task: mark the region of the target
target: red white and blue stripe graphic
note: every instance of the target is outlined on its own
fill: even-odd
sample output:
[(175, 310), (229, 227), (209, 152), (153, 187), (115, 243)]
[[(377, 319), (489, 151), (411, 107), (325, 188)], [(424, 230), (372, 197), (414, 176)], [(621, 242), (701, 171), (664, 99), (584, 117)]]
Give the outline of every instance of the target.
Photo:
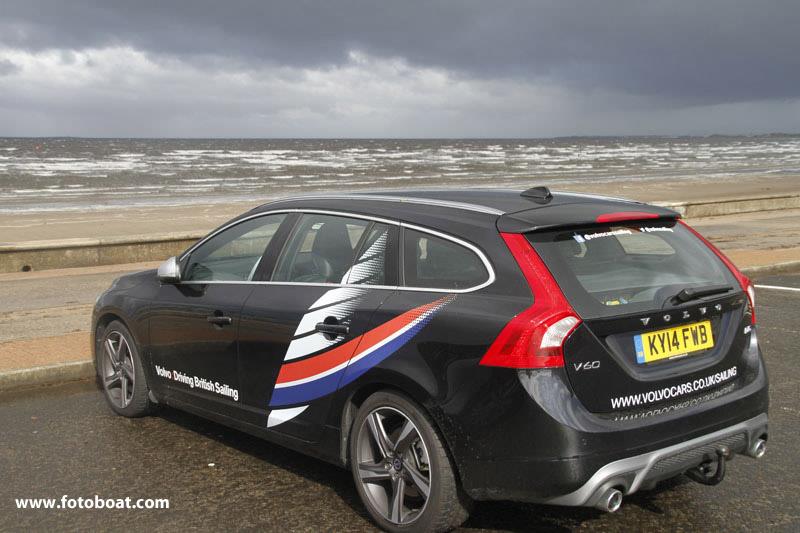
[(297, 361), (289, 361), (284, 363), (279, 373), (270, 402), (270, 408), (304, 404), (333, 392), (340, 387), (347, 385), (394, 353), (408, 342), (444, 307), (453, 300), (454, 296), (450, 295), (406, 312), (345, 343), (336, 346), (318, 355)]

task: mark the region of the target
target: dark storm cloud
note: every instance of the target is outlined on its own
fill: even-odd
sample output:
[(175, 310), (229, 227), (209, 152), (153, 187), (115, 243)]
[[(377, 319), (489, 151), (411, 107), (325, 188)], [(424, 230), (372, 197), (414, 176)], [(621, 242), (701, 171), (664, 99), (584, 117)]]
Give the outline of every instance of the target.
[(448, 69), (466, 77), (540, 80), (582, 91), (600, 90), (645, 97), (651, 105), (665, 107), (797, 98), (800, 94), (800, 2), (788, 0), (596, 1), (575, 2), (559, 1), (353, 1), (287, 2), (198, 0), (169, 1), (5, 0), (0, 16), (0, 43), (19, 49), (80, 49), (119, 45), (196, 62), (213, 55), (237, 65), (275, 64), (315, 68), (346, 63), (349, 51), (358, 50), (373, 56), (406, 58), (409, 64)]

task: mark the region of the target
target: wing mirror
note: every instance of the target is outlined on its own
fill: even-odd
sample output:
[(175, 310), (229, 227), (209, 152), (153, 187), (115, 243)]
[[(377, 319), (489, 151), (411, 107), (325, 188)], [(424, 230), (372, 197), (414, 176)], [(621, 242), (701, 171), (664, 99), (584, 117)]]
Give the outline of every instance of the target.
[(157, 275), (159, 280), (163, 283), (179, 283), (181, 278), (180, 267), (177, 258), (173, 256), (166, 260), (159, 266)]

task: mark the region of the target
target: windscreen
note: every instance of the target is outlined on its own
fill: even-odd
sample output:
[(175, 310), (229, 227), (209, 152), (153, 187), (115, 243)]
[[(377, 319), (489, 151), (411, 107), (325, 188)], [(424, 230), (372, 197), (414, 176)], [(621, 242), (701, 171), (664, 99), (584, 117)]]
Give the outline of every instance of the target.
[(731, 293), (740, 289), (735, 278), (713, 251), (681, 224), (675, 221), (625, 223), (577, 228), (543, 233), (528, 234), (528, 238), (547, 265), (577, 312), (586, 319), (655, 311), (675, 305), (675, 296), (683, 289), (731, 286)]

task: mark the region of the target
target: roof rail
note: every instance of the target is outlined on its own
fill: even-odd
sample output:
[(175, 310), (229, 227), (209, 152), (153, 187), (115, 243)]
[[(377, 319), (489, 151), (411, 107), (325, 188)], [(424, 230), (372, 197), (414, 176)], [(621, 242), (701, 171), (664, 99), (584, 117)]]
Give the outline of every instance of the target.
[(499, 216), (505, 214), (503, 211), (482, 205), (469, 203), (444, 200), (422, 198), (410, 196), (402, 196), (359, 194), (337, 194), (332, 195), (303, 195), (281, 198), (267, 204), (287, 201), (310, 200), (364, 200), (388, 202), (417, 204), (451, 208), (482, 213)]

